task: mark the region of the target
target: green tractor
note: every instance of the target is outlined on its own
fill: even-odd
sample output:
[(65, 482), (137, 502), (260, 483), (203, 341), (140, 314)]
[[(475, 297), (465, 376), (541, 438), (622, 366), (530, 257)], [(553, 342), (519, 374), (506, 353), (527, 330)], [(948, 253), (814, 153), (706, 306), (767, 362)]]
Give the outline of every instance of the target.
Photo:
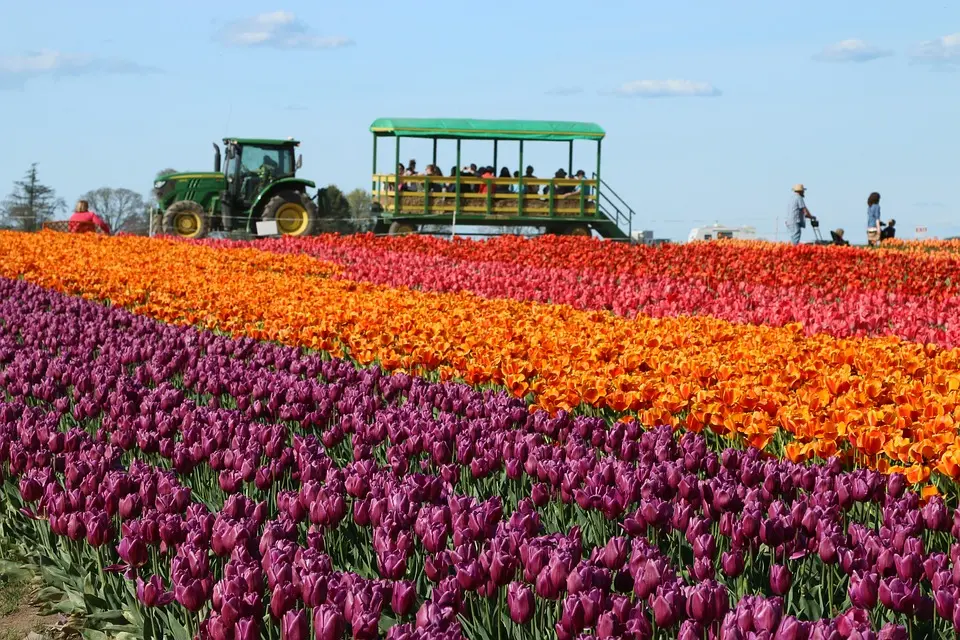
[(257, 233), (256, 222), (276, 222), (276, 233), (288, 236), (306, 236), (317, 232), (320, 214), (317, 205), (307, 193), (307, 188), (317, 188), (314, 182), (296, 177), (296, 172), (302, 165), (302, 156), (294, 158), (298, 140), (228, 138), (223, 140), (225, 147), (225, 161), (221, 170), (221, 149), (215, 142), (214, 172), (185, 172), (157, 176), (154, 187), (162, 233), (192, 239), (204, 238), (212, 231)]

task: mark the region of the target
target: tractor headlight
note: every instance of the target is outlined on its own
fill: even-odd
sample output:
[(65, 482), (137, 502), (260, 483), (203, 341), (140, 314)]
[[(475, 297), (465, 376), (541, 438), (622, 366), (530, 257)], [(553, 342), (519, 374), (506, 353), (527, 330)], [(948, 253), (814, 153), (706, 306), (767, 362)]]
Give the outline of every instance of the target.
[(159, 180), (154, 183), (154, 188), (158, 190), (162, 188), (166, 183), (166, 181), (164, 180)]

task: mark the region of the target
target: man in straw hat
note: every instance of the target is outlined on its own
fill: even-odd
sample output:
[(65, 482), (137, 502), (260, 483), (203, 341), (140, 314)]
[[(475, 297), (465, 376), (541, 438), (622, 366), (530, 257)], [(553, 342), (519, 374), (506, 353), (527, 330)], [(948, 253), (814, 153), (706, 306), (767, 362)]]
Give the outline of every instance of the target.
[(805, 188), (803, 184), (795, 184), (792, 190), (794, 194), (791, 200), (787, 216), (786, 223), (791, 235), (791, 242), (794, 246), (799, 244), (802, 230), (805, 226), (805, 219), (815, 219), (807, 208), (804, 200)]

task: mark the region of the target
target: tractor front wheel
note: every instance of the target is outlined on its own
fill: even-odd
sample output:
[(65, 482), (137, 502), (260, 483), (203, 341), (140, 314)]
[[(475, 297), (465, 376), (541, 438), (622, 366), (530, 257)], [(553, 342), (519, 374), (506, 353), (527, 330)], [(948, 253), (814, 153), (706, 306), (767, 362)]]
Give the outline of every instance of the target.
[(207, 215), (203, 208), (197, 203), (192, 201), (178, 201), (169, 206), (162, 217), (162, 230), (164, 234), (190, 239), (199, 239), (208, 235), (210, 222)]
[(279, 233), (285, 236), (297, 237), (315, 234), (319, 218), (318, 207), (305, 192), (289, 191), (278, 194), (270, 199), (264, 209), (261, 220), (266, 221), (276, 221)]

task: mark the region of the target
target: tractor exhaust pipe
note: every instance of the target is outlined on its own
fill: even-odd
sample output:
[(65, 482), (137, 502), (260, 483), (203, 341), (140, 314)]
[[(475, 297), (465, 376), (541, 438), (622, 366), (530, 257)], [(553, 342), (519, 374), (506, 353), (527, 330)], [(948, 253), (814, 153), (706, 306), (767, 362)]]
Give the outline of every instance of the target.
[(218, 173), (221, 171), (221, 152), (219, 147), (216, 143), (212, 143), (215, 151), (214, 164), (214, 171)]

